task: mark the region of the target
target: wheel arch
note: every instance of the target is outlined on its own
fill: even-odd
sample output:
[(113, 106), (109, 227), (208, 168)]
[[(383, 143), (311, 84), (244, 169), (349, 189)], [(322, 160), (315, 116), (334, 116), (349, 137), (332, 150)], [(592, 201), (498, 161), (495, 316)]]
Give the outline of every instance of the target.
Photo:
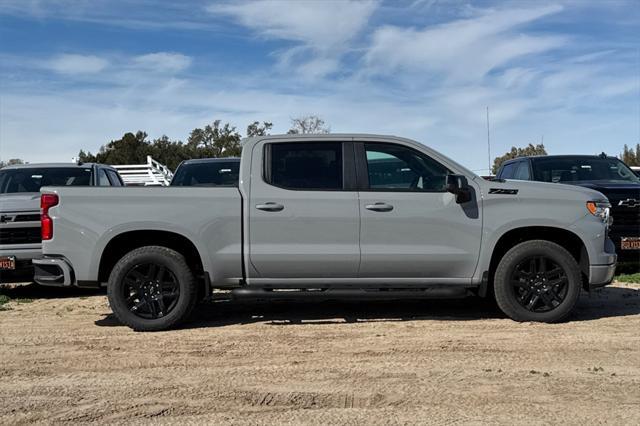
[(106, 282), (112, 269), (118, 261), (127, 253), (137, 248), (150, 245), (166, 247), (176, 251), (184, 256), (188, 266), (191, 268), (196, 278), (206, 277), (202, 256), (196, 246), (190, 239), (183, 235), (172, 231), (148, 229), (150, 230), (133, 230), (120, 233), (111, 238), (105, 246), (101, 253), (98, 270), (98, 282)]
[(583, 276), (583, 282), (586, 283), (589, 281), (584, 279), (589, 273), (589, 258), (587, 248), (584, 242), (578, 235), (571, 231), (566, 229), (550, 226), (524, 226), (511, 229), (502, 234), (495, 244), (492, 251), (488, 272), (488, 284), (492, 287), (495, 272), (499, 262), (509, 249), (522, 242), (533, 240), (543, 240), (555, 243), (566, 249), (578, 263)]

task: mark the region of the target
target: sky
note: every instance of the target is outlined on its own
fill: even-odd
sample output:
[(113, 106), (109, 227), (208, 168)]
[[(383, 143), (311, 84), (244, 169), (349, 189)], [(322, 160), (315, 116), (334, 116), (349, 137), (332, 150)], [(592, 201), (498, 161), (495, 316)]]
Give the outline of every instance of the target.
[(146, 131), (152, 139), (165, 135), (174, 140), (186, 140), (190, 131), (218, 119), (235, 125), (242, 134), (252, 121), (273, 121), (273, 133), (286, 133), (294, 117), (316, 113), (336, 132), (380, 133), (408, 137), (424, 143), (480, 173), (486, 173), (490, 162), (487, 144), (487, 106), (489, 110), (491, 158), (502, 154), (514, 146), (543, 142), (550, 154), (619, 154), (624, 144), (640, 143), (640, 0), (478, 1), (439, 0), (371, 1), (200, 1), (163, 2), (147, 0), (0, 0), (0, 159), (20, 158), (30, 162), (69, 161), (81, 150), (92, 151), (127, 132)]

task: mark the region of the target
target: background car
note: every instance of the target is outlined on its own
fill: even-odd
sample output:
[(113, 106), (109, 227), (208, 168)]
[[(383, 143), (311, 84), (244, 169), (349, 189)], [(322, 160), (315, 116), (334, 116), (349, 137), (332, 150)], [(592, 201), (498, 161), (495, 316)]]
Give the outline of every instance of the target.
[(239, 179), (240, 158), (232, 157), (226, 158), (210, 158), (187, 160), (182, 162), (178, 167), (171, 182), (170, 186), (212, 186), (237, 187)]
[(502, 164), (496, 176), (497, 179), (531, 180), (545, 182), (559, 183), (575, 185), (597, 190), (606, 196), (612, 205), (611, 212), (613, 223), (610, 230), (610, 236), (616, 246), (619, 262), (630, 263), (632, 269), (639, 269), (640, 265), (640, 178), (627, 166), (620, 159), (602, 154), (597, 156), (579, 155), (561, 155), (522, 157), (507, 161)]
[(0, 169), (0, 283), (31, 281), (33, 277), (32, 259), (41, 257), (40, 188), (44, 186), (123, 186), (123, 182), (117, 171), (111, 166), (99, 164), (53, 163), (49, 164), (25, 164), (8, 166)]

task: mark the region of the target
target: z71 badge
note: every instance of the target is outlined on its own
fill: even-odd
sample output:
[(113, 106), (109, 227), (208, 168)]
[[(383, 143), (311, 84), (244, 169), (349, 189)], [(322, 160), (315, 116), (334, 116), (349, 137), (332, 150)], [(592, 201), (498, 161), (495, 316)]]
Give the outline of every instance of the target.
[(490, 188), (489, 193), (489, 194), (506, 195), (514, 195), (518, 194), (518, 189), (508, 189), (494, 188)]

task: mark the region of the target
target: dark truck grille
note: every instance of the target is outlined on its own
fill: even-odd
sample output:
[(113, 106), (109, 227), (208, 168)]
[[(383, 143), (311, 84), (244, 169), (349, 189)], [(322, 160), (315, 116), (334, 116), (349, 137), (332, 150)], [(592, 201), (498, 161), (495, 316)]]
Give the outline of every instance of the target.
[(613, 218), (613, 227), (622, 226), (634, 226), (634, 225), (638, 227), (638, 232), (640, 235), (640, 207), (636, 207), (634, 208), (613, 206), (612, 209), (611, 214)]
[(40, 227), (29, 227), (27, 228), (10, 228), (0, 229), (0, 244), (24, 244), (41, 243), (41, 232)]

